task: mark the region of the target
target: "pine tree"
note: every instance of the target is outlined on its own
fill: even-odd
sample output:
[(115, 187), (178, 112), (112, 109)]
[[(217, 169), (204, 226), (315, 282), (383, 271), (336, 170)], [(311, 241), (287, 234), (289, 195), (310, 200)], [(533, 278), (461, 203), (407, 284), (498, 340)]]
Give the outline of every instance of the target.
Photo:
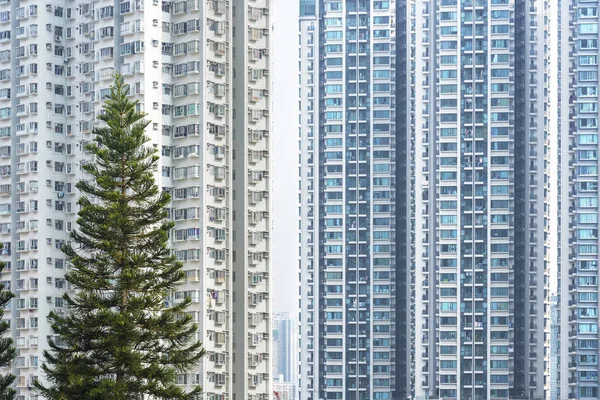
[(76, 187), (83, 193), (79, 200), (78, 229), (71, 234), (71, 243), (64, 248), (70, 267), (65, 279), (71, 284), (74, 294), (63, 296), (70, 310), (65, 317), (53, 312), (48, 316), (56, 339), (49, 341), (50, 350), (44, 352), (45, 363), (42, 367), (49, 383), (36, 385), (42, 395), (50, 399), (89, 400), (198, 399), (202, 390), (198, 386), (189, 393), (176, 385), (177, 374), (186, 372), (196, 365), (205, 352), (196, 338), (196, 326), (185, 312), (189, 299), (170, 308), (164, 309), (166, 297), (185, 279), (185, 273), (168, 248), (168, 233), (173, 226), (167, 219), (170, 195), (159, 191), (153, 176), (159, 160), (156, 149), (149, 146), (145, 130), (149, 123), (136, 109), (137, 102), (127, 99), (128, 89), (121, 76), (117, 76), (104, 105), (105, 113), (98, 117), (106, 126), (94, 129), (94, 140), (86, 149), (95, 156), (95, 162), (82, 166), (94, 179), (80, 181)]
[[(14, 347), (12, 338), (4, 336), (10, 332), (10, 323), (5, 321), (6, 322), (0, 322), (0, 367), (10, 367), (14, 360), (16, 352)], [(16, 390), (12, 387), (16, 377), (10, 373), (5, 375), (0, 376), (0, 400), (11, 400), (15, 398)], [(5, 285), (0, 283), (0, 321), (4, 314), (4, 310), (14, 296), (12, 292), (6, 290)], [(5, 264), (0, 262), (0, 274), (5, 266)]]

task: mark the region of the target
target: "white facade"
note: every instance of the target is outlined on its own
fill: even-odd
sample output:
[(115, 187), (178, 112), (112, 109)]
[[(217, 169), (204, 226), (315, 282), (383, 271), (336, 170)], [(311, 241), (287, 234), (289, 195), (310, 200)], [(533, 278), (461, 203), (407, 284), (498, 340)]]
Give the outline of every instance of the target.
[(186, 269), (187, 283), (168, 300), (172, 305), (189, 295), (193, 301), (189, 311), (199, 325), (199, 337), (208, 352), (195, 372), (178, 378), (181, 385), (202, 385), (207, 399), (269, 399), (272, 393), (269, 351), (271, 344), (269, 235), (271, 230), (270, 203), (270, 31), (269, 0), (159, 1), (56, 1), (44, 3), (12, 0), (0, 2), (0, 228), (1, 240), (5, 245), (1, 259), (9, 264), (1, 277), (16, 294), (9, 316), (19, 354), (14, 368), (20, 400), (37, 399), (30, 382), (42, 378), (40, 367), (49, 329), (46, 316), (51, 309), (65, 312), (61, 297), (67, 288), (64, 280), (65, 260), (60, 249), (75, 226), (77, 193), (73, 185), (84, 177), (80, 165), (94, 160), (82, 148), (89, 141), (114, 72), (121, 72), (150, 123), (147, 134), (162, 154), (157, 183), (172, 195), (171, 217), (176, 223), (171, 235), (171, 247)]
[(274, 400), (296, 400), (296, 385), (291, 383), (287, 383), (280, 380), (273, 384), (273, 390)]

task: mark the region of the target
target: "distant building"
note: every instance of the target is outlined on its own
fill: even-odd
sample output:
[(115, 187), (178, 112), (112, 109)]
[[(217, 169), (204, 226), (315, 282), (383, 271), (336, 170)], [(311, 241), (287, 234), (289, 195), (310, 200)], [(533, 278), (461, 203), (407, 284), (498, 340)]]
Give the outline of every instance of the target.
[(275, 314), (273, 325), (273, 377), (275, 382), (282, 383), (290, 383), (296, 386), (297, 382), (297, 364), (298, 348), (297, 319), (292, 316), (288, 313)]
[(281, 382), (283, 377), (280, 375), (278, 380), (275, 376), (273, 387), (273, 400), (294, 400), (297, 398), (296, 393), (296, 383), (291, 383)]

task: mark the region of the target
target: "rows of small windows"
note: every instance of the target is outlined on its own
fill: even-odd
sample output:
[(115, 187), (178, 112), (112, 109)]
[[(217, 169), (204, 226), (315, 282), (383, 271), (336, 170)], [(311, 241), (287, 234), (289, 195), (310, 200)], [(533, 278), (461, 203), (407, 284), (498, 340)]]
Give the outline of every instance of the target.
[[(577, 76), (579, 81), (578, 93), (579, 97), (574, 112), (578, 113), (577, 128), (580, 130), (577, 135), (577, 144), (578, 144), (576, 174), (584, 179), (588, 177), (595, 179), (598, 173), (597, 158), (597, 153), (594, 149), (586, 150), (587, 145), (597, 142), (597, 134), (586, 129), (596, 129), (598, 122), (597, 116), (598, 108), (598, 85), (598, 75), (597, 71), (598, 59), (597, 55), (598, 41), (596, 37), (598, 33), (598, 22), (588, 23), (579, 23), (577, 29), (580, 36), (577, 42), (577, 48), (579, 52), (577, 59), (580, 69)], [(578, 195), (575, 204), (579, 210), (578, 219), (583, 225), (579, 225), (575, 237), (581, 241), (575, 247), (578, 257), (594, 256), (598, 254), (598, 248), (596, 244), (598, 235), (597, 222), (598, 203), (588, 195), (597, 196), (597, 185), (593, 179), (591, 182), (577, 182)], [(597, 287), (597, 277), (581, 275), (574, 281), (578, 288), (583, 289), (590, 286)], [(597, 318), (597, 309), (587, 307), (578, 309), (578, 318)], [(597, 332), (597, 324), (584, 322), (577, 325), (577, 333), (584, 333)], [(583, 17), (597, 15), (597, 9), (583, 10), (579, 15)], [(587, 297), (587, 294), (579, 293), (579, 301), (583, 300), (583, 296)], [(593, 35), (588, 38), (584, 35)], [(591, 244), (584, 241), (590, 240)], [(593, 273), (593, 268), (588, 271)], [(588, 272), (585, 268), (582, 272)], [(583, 377), (577, 377), (584, 381)], [(589, 50), (590, 54), (586, 54)], [(596, 376), (593, 380), (597, 380)]]
[[(577, 76), (579, 83), (577, 90), (578, 97), (575, 107), (571, 113), (578, 113), (577, 125), (571, 123), (571, 129), (578, 129), (576, 136), (578, 145), (576, 154), (577, 160), (575, 171), (576, 175), (584, 179), (591, 177), (592, 181), (578, 181), (575, 188), (577, 196), (571, 207), (576, 206), (578, 210), (577, 220), (582, 225), (578, 225), (574, 238), (580, 241), (574, 247), (578, 257), (596, 256), (598, 252), (597, 239), (598, 235), (597, 222), (598, 202), (594, 200), (597, 196), (598, 187), (596, 181), (598, 175), (597, 152), (594, 148), (587, 149), (588, 145), (597, 146), (597, 136), (596, 132), (598, 124), (597, 114), (598, 110), (598, 74), (597, 70), (598, 60), (597, 52), (598, 48), (598, 22), (583, 22), (577, 25), (578, 37), (576, 44), (578, 52), (577, 59), (579, 66)], [(597, 288), (597, 276), (579, 275), (574, 282), (579, 290), (592, 286)], [(576, 315), (583, 320), (587, 318), (597, 318), (597, 309), (590, 307), (579, 308)], [(597, 332), (598, 328), (596, 323), (589, 322), (582, 322), (577, 325), (577, 333), (586, 333)], [(581, 272), (593, 272), (595, 267), (590, 260), (590, 270), (587, 269), (587, 262), (582, 260), (577, 264)], [(585, 17), (597, 15), (597, 10), (584, 8), (578, 15)], [(589, 296), (588, 293), (578, 293), (580, 302)], [(577, 377), (584, 382), (588, 377)]]
[[(174, 15), (182, 14), (193, 11), (199, 11), (199, 0), (183, 0), (181, 1), (172, 2), (170, 1), (162, 1), (161, 6), (163, 12), (170, 13)], [(221, 4), (222, 0), (217, 0), (210, 3), (214, 9), (223, 10), (224, 4)], [(142, 3), (142, 0), (136, 0), (136, 3)]]
[[(474, 12), (471, 10), (466, 10), (461, 13), (456, 11), (439, 11), (439, 18), (442, 23), (448, 21), (457, 21), (461, 20), (466, 21), (472, 21)], [(490, 15), (490, 20), (509, 20), (511, 16), (510, 10), (491, 10)], [(483, 10), (476, 10), (475, 13), (476, 19), (479, 21), (483, 21), (483, 15), (481, 15)]]
[[(327, 12), (332, 11), (330, 12), (344, 11), (344, 3), (341, 1), (330, 1), (325, 4), (325, 11)], [(390, 7), (390, 0), (374, 0), (372, 4), (372, 10), (388, 10)], [(356, 10), (353, 4), (349, 3), (345, 6), (350, 7), (345, 10), (351, 12)], [(367, 2), (361, 2), (360, 8), (363, 10), (367, 10), (366, 6)]]
[[(390, 38), (390, 29), (373, 29), (370, 33), (367, 28), (360, 30), (358, 35), (356, 29), (348, 29), (346, 32), (346, 39), (349, 41), (355, 41), (358, 39), (361, 41), (365, 40), (369, 40), (371, 35), (373, 39), (377, 39)], [(340, 30), (329, 30), (324, 34), (326, 43), (333, 42), (344, 39), (344, 31)], [(356, 44), (348, 43), (347, 46), (356, 46)], [(354, 49), (356, 47), (348, 47)]]
[[(326, 27), (344, 27), (344, 21), (342, 17), (327, 17), (323, 19), (323, 20)], [(388, 25), (390, 22), (390, 17), (385, 15), (374, 15), (371, 20), (372, 25)], [(360, 26), (368, 26), (366, 23), (362, 24), (363, 19), (359, 21), (361, 22)], [(353, 21), (348, 21), (347, 19), (346, 26), (353, 23)]]

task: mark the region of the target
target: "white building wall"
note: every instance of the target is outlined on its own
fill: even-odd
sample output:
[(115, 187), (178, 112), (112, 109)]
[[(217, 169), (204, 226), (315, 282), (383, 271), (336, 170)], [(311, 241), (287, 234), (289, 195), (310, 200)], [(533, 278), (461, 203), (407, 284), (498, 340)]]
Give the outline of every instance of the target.
[(315, 257), (318, 250), (318, 234), (319, 230), (318, 203), (319, 179), (315, 179), (319, 162), (319, 152), (315, 151), (314, 143), (318, 134), (319, 121), (318, 102), (320, 94), (320, 85), (315, 84), (311, 76), (318, 67), (319, 54), (318, 37), (318, 20), (313, 16), (300, 20), (300, 69), (299, 73), (301, 85), (300, 96), (300, 129), (301, 133), (299, 155), (301, 171), (305, 171), (299, 178), (299, 195), (301, 214), (299, 219), (301, 231), (299, 236), (305, 239), (300, 242), (300, 331), (300, 355), (298, 363), (299, 371), (299, 399), (318, 398), (319, 364), (314, 362), (318, 355), (318, 351), (319, 325), (313, 322), (318, 316), (314, 310), (319, 310), (318, 281), (315, 285), (315, 279), (318, 275), (318, 261)]
[[(189, 309), (199, 326), (199, 337), (208, 352), (195, 372), (178, 377), (180, 385), (202, 385), (208, 400), (242, 399), (270, 399), (270, 264), (269, 260), (270, 210), (270, 55), (269, 0), (109, 1), (72, 1), (38, 3), (27, 1), (0, 2), (0, 53), (0, 188), (0, 236), (5, 248), (0, 258), (9, 264), (1, 277), (17, 295), (9, 314), (19, 355), (15, 368), (20, 399), (36, 400), (30, 382), (42, 378), (39, 368), (49, 329), (45, 317), (51, 309), (64, 310), (60, 297), (67, 288), (63, 278), (66, 266), (60, 247), (75, 227), (77, 193), (73, 185), (82, 178), (81, 164), (94, 161), (82, 148), (89, 142), (114, 72), (120, 72), (131, 89), (131, 96), (152, 122), (146, 133), (162, 156), (156, 182), (172, 195), (171, 217), (176, 223), (171, 235), (171, 246), (187, 273), (186, 283), (167, 302), (172, 305), (189, 295), (193, 301)], [(249, 367), (237, 381), (249, 384), (233, 386), (234, 363)], [(234, 7), (244, 23), (234, 31)], [(233, 53), (234, 47), (247, 50)]]

